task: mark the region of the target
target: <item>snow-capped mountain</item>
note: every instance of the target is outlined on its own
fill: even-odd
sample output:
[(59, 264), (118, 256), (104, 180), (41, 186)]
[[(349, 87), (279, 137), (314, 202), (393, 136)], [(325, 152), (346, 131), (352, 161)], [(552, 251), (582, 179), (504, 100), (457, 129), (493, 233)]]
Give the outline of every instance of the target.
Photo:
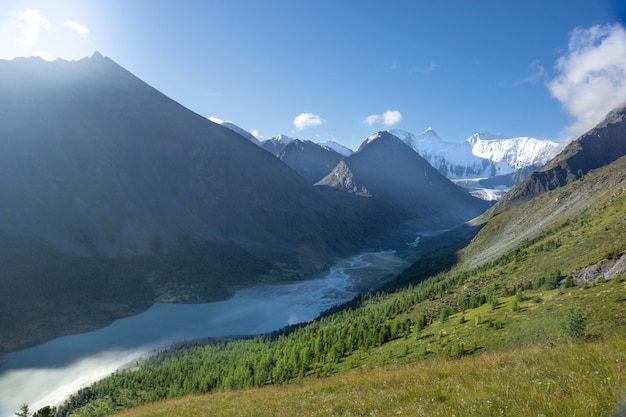
[(467, 140), (472, 146), (472, 153), (476, 156), (488, 159), (498, 163), (506, 163), (501, 169), (506, 170), (508, 166), (512, 171), (534, 165), (543, 165), (559, 153), (562, 148), (562, 144), (546, 140), (541, 140), (530, 137), (506, 138), (501, 135), (493, 135), (486, 132), (481, 132), (473, 135)]
[(334, 151), (344, 156), (345, 157), (350, 156), (350, 155), (355, 152), (346, 147), (335, 140), (331, 140), (331, 141), (322, 142), (318, 143), (316, 143), (324, 148)]
[(365, 140), (356, 152), (339, 162), (335, 169), (315, 185), (319, 187), (327, 187), (370, 200), (376, 206), (381, 219), (397, 216), (410, 224), (417, 225), (425, 230), (429, 228), (445, 228), (461, 223), (479, 214), (487, 208), (488, 204), (463, 192), (400, 139), (388, 132), (378, 132)]
[(389, 130), (389, 133), (399, 138), (406, 143), (444, 175), (451, 179), (485, 177), (492, 177), (499, 174), (496, 165), (490, 160), (473, 155), (472, 150), (472, 145), (468, 142), (444, 142), (431, 127), (421, 134), (417, 135), (406, 131), (395, 129)]
[[(488, 200), (497, 200), (513, 187), (558, 154), (564, 145), (556, 142), (528, 137), (508, 138), (500, 134), (494, 134), (487, 132), (479, 132), (460, 142), (449, 142), (442, 140), (431, 127), (419, 135), (404, 130), (394, 129), (386, 131), (408, 145), (442, 174), (475, 196)], [(284, 135), (280, 135), (262, 142), (253, 141), (266, 150), (280, 158), (281, 153), (294, 139)], [(345, 158), (353, 154), (351, 150), (334, 140), (315, 144), (338, 153)], [(240, 133), (244, 130), (229, 122), (222, 122), (223, 125)], [(297, 166), (303, 162), (291, 161), (291, 167), (298, 172), (309, 168)], [(376, 137), (372, 134), (366, 143)]]
[(267, 140), (261, 142), (260, 145), (262, 148), (275, 155), (278, 156), (281, 151), (290, 143), (294, 141), (295, 139), (282, 134)]
[(215, 123), (219, 124), (232, 130), (239, 134), (253, 143), (260, 146), (260, 142), (252, 133), (229, 121), (224, 121), (216, 117), (212, 116), (208, 119)]
[(532, 166), (540, 166), (544, 164), (561, 150), (562, 146), (555, 142), (528, 137), (510, 138), (483, 132), (472, 135), (466, 142), (445, 142), (430, 128), (421, 134), (417, 135), (402, 130), (394, 129), (388, 132), (402, 140), (410, 146), (442, 173), (451, 179), (488, 178), (510, 174), (520, 169)]
[(498, 205), (495, 212), (499, 212), (529, 200), (540, 194), (569, 184), (582, 178), (591, 171), (610, 164), (626, 154), (626, 142), (624, 138), (626, 134), (626, 107), (621, 107), (609, 112), (604, 120), (587, 132), (569, 144), (556, 156), (538, 170), (531, 174), (508, 194)]

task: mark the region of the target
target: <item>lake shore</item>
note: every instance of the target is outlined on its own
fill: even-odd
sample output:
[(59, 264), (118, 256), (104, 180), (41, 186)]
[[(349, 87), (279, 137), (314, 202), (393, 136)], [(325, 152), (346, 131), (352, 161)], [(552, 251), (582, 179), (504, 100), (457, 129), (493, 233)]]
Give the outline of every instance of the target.
[(28, 403), (33, 410), (46, 405), (55, 405), (77, 390), (125, 366), (131, 365), (152, 351), (195, 339), (244, 336), (268, 333), (289, 325), (312, 320), (325, 310), (348, 301), (358, 294), (379, 286), (405, 268), (409, 262), (390, 251), (361, 254), (338, 262), (319, 278), (280, 285), (265, 284), (239, 290), (229, 299), (203, 304), (154, 304), (140, 314), (117, 320), (107, 326), (94, 331), (61, 337), (34, 347), (6, 355), (5, 363), (0, 368), (0, 417), (12, 416), (22, 403)]

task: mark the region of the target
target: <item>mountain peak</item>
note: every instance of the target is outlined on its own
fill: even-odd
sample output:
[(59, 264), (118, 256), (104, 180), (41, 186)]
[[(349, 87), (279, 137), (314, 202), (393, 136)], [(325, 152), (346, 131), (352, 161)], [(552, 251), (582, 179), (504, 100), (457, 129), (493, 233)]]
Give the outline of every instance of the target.
[(317, 143), (321, 146), (327, 149), (332, 150), (344, 156), (348, 156), (355, 152), (351, 150), (338, 142), (334, 138), (333, 140)]
[(413, 147), (414, 144), (424, 144), (428, 143), (433, 144), (443, 144), (444, 142), (439, 136), (433, 128), (430, 127), (421, 133), (416, 135), (407, 131), (402, 130), (398, 129), (394, 129), (388, 130), (389, 133), (397, 137), (406, 143)]
[(380, 131), (370, 136), (362, 143), (357, 152), (362, 152), (366, 148), (370, 147), (373, 144), (392, 142), (390, 143), (396, 142), (404, 145), (401, 139), (396, 136), (388, 131)]
[(333, 171), (317, 183), (317, 185), (328, 186), (354, 195), (371, 197), (373, 202), (385, 213), (379, 217), (397, 218), (420, 227), (447, 226), (460, 223), (480, 213), (486, 208), (486, 204), (466, 194), (433, 167), (407, 144), (395, 135), (387, 131), (382, 131), (369, 136), (361, 145), (357, 152), (341, 161)]
[(606, 119), (568, 145), (555, 157), (508, 193), (505, 197), (496, 207), (495, 211), (500, 212), (507, 208), (523, 203), (540, 194), (566, 185), (582, 178), (591, 171), (609, 164), (626, 154), (626, 143), (623, 139), (626, 134), (626, 108), (618, 108), (608, 113)]
[(370, 143), (382, 137), (381, 132), (377, 132), (377, 133), (371, 135), (366, 139), (365, 143)]
[(214, 116), (209, 116), (208, 120), (214, 123), (218, 124), (231, 130), (237, 133), (256, 145), (260, 145), (260, 142), (253, 134), (230, 121), (225, 121), (219, 118)]
[(482, 131), (474, 134), (467, 139), (467, 140), (470, 144), (474, 145), (480, 141), (489, 141), (507, 139), (507, 137), (501, 134), (494, 134), (487, 131)]
[(273, 139), (276, 140), (278, 142), (285, 144), (285, 145), (290, 143), (290, 142), (294, 141), (294, 138), (281, 134), (279, 134)]
[(264, 149), (276, 156), (278, 156), (282, 149), (290, 143), (294, 141), (294, 139), (285, 135), (280, 134), (272, 138), (261, 142), (260, 141), (260, 146)]

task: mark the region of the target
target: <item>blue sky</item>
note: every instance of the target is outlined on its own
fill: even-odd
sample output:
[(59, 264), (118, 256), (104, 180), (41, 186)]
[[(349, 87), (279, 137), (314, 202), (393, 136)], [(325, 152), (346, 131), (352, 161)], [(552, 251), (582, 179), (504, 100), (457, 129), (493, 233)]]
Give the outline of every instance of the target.
[(334, 139), (354, 149), (370, 134), (393, 127), (419, 133), (431, 127), (446, 141), (460, 141), (479, 131), (552, 139), (573, 138), (598, 122), (609, 110), (626, 100), (626, 8), (617, 0), (595, 1), (506, 1), (456, 0), (421, 1), (315, 0), (206, 0), (202, 1), (124, 0), (4, 0), (0, 6), (0, 59), (37, 54), (45, 58), (79, 59), (98, 50), (164, 93), (199, 114), (231, 121), (265, 139), (281, 134), (320, 142)]

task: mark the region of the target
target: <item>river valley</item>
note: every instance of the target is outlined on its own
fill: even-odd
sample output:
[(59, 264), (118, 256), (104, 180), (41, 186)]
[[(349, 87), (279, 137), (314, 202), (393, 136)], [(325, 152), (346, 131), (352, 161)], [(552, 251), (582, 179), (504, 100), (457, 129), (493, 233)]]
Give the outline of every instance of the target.
[(57, 405), (78, 389), (110, 374), (121, 367), (131, 365), (155, 350), (188, 340), (268, 333), (288, 325), (312, 320), (326, 309), (349, 300), (358, 294), (376, 288), (408, 266), (408, 261), (390, 251), (362, 254), (339, 262), (316, 279), (288, 284), (258, 286), (241, 290), (228, 300), (203, 304), (155, 304), (143, 313), (116, 321), (107, 327), (91, 332), (61, 337), (41, 345), (7, 355), (0, 368), (0, 417), (13, 416), (21, 404), (27, 403), (33, 411), (45, 405)]

